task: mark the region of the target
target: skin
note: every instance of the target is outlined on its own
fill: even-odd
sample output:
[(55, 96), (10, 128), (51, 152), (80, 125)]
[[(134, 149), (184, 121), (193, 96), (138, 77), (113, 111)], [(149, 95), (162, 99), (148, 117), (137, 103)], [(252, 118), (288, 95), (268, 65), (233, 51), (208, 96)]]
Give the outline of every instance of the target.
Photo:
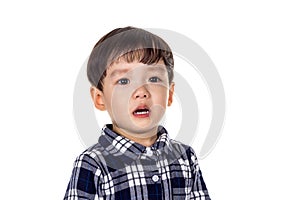
[[(95, 107), (101, 111), (107, 111), (109, 114), (112, 121), (114, 131), (119, 134), (133, 141), (146, 146), (150, 146), (155, 143), (157, 136), (157, 129), (160, 121), (163, 117), (165, 113), (166, 107), (171, 105), (173, 101), (174, 86), (173, 82), (169, 84), (167, 71), (163, 61), (160, 61), (156, 64), (148, 65), (137, 62), (128, 63), (121, 58), (118, 62), (114, 62), (107, 70), (107, 74), (103, 81), (103, 91), (98, 90), (96, 87), (91, 87), (90, 91)], [(138, 109), (145, 109), (149, 110), (149, 113), (140, 114), (135, 112)]]

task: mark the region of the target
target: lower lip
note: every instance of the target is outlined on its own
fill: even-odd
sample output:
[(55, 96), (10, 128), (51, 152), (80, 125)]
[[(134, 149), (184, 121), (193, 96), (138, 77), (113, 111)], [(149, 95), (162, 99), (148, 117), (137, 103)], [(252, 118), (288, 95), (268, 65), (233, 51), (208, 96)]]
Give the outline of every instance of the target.
[(150, 112), (148, 112), (144, 114), (139, 114), (133, 113), (133, 116), (139, 118), (146, 118), (150, 116)]

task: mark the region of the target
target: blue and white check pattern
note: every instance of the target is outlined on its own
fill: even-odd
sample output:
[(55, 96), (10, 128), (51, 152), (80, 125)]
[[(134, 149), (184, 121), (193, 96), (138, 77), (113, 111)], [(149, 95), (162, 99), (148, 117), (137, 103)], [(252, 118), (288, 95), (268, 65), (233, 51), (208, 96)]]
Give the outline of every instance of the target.
[(140, 199), (144, 200), (173, 199), (189, 199), (210, 200), (198, 163), (195, 153), (192, 148), (169, 138), (167, 131), (161, 125), (159, 128), (157, 142), (150, 147), (145, 147), (113, 132), (111, 125), (106, 125), (103, 129), (100, 137), (98, 143), (85, 151), (76, 159), (70, 181), (64, 198), (65, 200), (92, 199), (114, 199), (135, 200)]

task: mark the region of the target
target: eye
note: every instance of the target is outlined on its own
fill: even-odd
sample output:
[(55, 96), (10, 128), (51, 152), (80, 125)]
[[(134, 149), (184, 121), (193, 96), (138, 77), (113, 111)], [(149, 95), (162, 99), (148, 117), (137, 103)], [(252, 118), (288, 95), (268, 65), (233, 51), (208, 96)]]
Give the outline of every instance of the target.
[(130, 83), (129, 79), (125, 78), (121, 78), (123, 79), (119, 79), (117, 82), (117, 84), (124, 85), (129, 84)]
[(156, 77), (152, 77), (148, 80), (151, 82), (155, 82), (153, 83), (157, 82), (160, 82), (162, 80), (160, 78)]

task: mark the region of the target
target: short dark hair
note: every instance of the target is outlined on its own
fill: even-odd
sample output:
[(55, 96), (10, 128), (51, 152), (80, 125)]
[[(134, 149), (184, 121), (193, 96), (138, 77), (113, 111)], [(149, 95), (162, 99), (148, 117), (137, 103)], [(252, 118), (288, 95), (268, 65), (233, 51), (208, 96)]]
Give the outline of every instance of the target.
[(120, 59), (124, 59), (129, 63), (135, 61), (140, 62), (144, 64), (154, 64), (162, 60), (166, 66), (168, 73), (169, 84), (173, 81), (174, 73), (173, 71), (174, 67), (174, 61), (172, 52), (169, 46), (162, 38), (147, 31), (139, 28), (128, 26), (129, 27), (119, 28), (115, 29), (103, 36), (95, 45), (89, 57), (87, 68), (87, 73), (88, 79), (92, 85), (97, 87), (101, 92), (103, 89), (103, 80), (106, 75), (106, 70), (111, 64)]

